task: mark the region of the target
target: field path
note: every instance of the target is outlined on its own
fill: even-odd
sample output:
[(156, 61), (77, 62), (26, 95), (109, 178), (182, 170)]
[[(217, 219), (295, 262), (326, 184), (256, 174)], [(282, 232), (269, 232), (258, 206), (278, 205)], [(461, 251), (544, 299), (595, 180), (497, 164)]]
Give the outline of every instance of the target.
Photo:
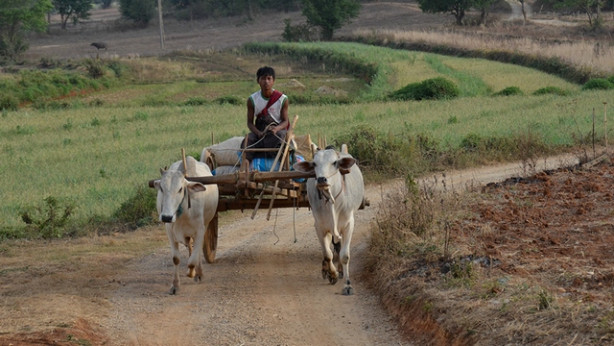
[[(362, 345), (400, 345), (407, 344), (379, 305), (378, 300), (365, 286), (363, 276), (367, 275), (363, 259), (368, 247), (369, 228), (376, 216), (378, 206), (384, 194), (402, 187), (398, 181), (368, 186), (366, 194), (372, 206), (358, 212), (355, 235), (353, 241), (351, 266), (355, 296), (341, 296), (342, 283), (332, 286), (320, 276), (321, 253), (316, 240), (311, 213), (306, 207), (293, 213), (291, 209), (274, 210), (270, 221), (265, 220), (265, 211), (260, 211), (255, 220), (250, 220), (250, 210), (231, 223), (221, 227), (217, 263), (205, 266), (205, 279), (198, 284), (183, 276), (179, 295), (171, 296), (167, 294), (171, 281), (172, 265), (169, 248), (161, 248), (152, 255), (135, 260), (122, 275), (114, 279), (122, 284), (110, 296), (112, 307), (107, 320), (101, 323), (114, 344), (144, 345), (195, 344), (236, 345), (316, 345), (339, 344)], [(575, 155), (563, 155), (545, 160), (537, 160), (529, 166), (517, 163), (452, 172), (445, 174), (446, 189), (463, 190), (506, 178), (577, 163)], [(439, 189), (443, 188), (443, 175), (422, 179), (421, 184), (433, 187), (436, 181)], [(184, 250), (182, 262), (184, 269), (187, 254)], [(294, 224), (296, 228), (296, 242), (294, 234)]]
[[(122, 284), (110, 295), (111, 308), (107, 319), (101, 323), (113, 344), (143, 345), (200, 344), (223, 345), (398, 345), (403, 344), (395, 326), (379, 306), (377, 298), (366, 288), (360, 275), (364, 270), (362, 258), (366, 250), (370, 222), (374, 218), (381, 195), (380, 186), (369, 186), (368, 197), (374, 204), (358, 213), (352, 256), (351, 267), (355, 295), (341, 296), (342, 281), (333, 286), (321, 278), (321, 254), (313, 226), (313, 219), (309, 210), (302, 208), (293, 215), (293, 209), (274, 209), (270, 221), (265, 220), (266, 210), (261, 210), (254, 221), (250, 219), (251, 211), (247, 211), (238, 219), (220, 228), (216, 263), (204, 267), (204, 280), (198, 284), (186, 277), (181, 278), (181, 288), (177, 296), (167, 294), (171, 284), (173, 267), (169, 248), (161, 248), (152, 255), (133, 261), (125, 272), (114, 279)], [(187, 251), (183, 250), (182, 271), (185, 267)], [(296, 218), (296, 243), (293, 229)]]

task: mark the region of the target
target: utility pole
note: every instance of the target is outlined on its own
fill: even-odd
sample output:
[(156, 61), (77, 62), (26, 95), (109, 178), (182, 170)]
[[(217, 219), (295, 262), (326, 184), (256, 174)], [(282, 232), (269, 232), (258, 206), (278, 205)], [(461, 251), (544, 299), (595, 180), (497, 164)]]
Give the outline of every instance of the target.
[(165, 49), (164, 42), (164, 31), (163, 24), (162, 5), (162, 0), (159, 0), (157, 1), (158, 5), (159, 23), (160, 37), (160, 47), (163, 51)]

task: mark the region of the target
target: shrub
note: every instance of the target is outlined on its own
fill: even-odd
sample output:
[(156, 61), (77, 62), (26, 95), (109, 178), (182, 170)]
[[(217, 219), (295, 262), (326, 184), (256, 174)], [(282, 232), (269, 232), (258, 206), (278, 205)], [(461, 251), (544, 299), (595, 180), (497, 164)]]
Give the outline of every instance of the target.
[(230, 96), (223, 96), (216, 99), (215, 102), (219, 104), (241, 105), (243, 105), (244, 101), (240, 98), (236, 96), (228, 95)]
[(19, 100), (13, 95), (9, 94), (5, 94), (5, 95), (0, 96), (0, 110), (17, 110), (19, 105)]
[(614, 75), (612, 76), (611, 76), (607, 79), (610, 83), (614, 84)]
[(101, 60), (97, 59), (84, 59), (83, 63), (90, 77), (95, 79), (103, 77), (105, 73), (104, 68), (104, 64)]
[(519, 95), (523, 95), (523, 93), (520, 88), (515, 86), (510, 86), (512, 87), (507, 87), (503, 89), (498, 92), (494, 93), (493, 96), (508, 96)]
[(135, 191), (135, 195), (126, 201), (114, 212), (113, 217), (116, 220), (133, 229), (154, 223), (155, 221), (154, 212), (156, 208), (156, 190), (145, 187), (139, 185)]
[(307, 23), (294, 26), (291, 25), (291, 19), (284, 19), (285, 26), (284, 31), (282, 35), (283, 40), (287, 42), (298, 42), (313, 41), (317, 39), (318, 34), (316, 28), (311, 25)]
[(566, 96), (570, 94), (570, 92), (561, 88), (553, 86), (547, 86), (549, 87), (544, 87), (537, 90), (533, 92), (533, 95), (540, 95), (551, 94), (563, 96)]
[(197, 106), (206, 105), (208, 102), (205, 98), (201, 97), (192, 97), (190, 98), (184, 102), (184, 105), (189, 106)]
[(390, 94), (388, 98), (395, 100), (418, 100), (441, 99), (449, 99), (457, 97), (460, 93), (458, 87), (452, 82), (442, 77), (438, 77), (436, 78), (430, 79), (417, 83), (412, 83)]
[(27, 233), (47, 239), (52, 238), (61, 238), (65, 233), (64, 229), (70, 218), (75, 207), (72, 203), (67, 202), (63, 202), (53, 196), (49, 196), (43, 200), (44, 204), (39, 206), (32, 206), (25, 209), (20, 212), (20, 216), (22, 220), (26, 225)]
[(582, 90), (606, 90), (614, 88), (614, 84), (609, 81), (608, 79), (600, 78), (596, 78), (590, 80), (583, 85)]
[(155, 2), (150, 0), (119, 0), (120, 7), (120, 11), (123, 18), (131, 20), (135, 22), (136, 24), (144, 27), (153, 19), (155, 12)]

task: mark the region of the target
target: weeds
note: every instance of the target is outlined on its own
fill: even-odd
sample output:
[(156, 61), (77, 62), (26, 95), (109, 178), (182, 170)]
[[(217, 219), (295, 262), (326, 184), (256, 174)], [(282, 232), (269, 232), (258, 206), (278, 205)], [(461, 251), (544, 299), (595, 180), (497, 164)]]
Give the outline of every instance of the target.
[(61, 201), (53, 196), (49, 196), (44, 199), (42, 205), (29, 207), (19, 213), (23, 222), (29, 227), (26, 233), (39, 236), (46, 239), (53, 238), (60, 238), (65, 234), (64, 229), (73, 213), (75, 207), (73, 203)]

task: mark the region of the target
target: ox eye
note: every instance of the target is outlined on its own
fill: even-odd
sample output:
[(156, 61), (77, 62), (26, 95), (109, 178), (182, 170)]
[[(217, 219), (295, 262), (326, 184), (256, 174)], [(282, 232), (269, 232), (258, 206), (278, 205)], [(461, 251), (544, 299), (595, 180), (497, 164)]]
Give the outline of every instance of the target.
[(178, 191), (178, 193), (182, 193), (183, 189), (183, 187), (180, 187)]

